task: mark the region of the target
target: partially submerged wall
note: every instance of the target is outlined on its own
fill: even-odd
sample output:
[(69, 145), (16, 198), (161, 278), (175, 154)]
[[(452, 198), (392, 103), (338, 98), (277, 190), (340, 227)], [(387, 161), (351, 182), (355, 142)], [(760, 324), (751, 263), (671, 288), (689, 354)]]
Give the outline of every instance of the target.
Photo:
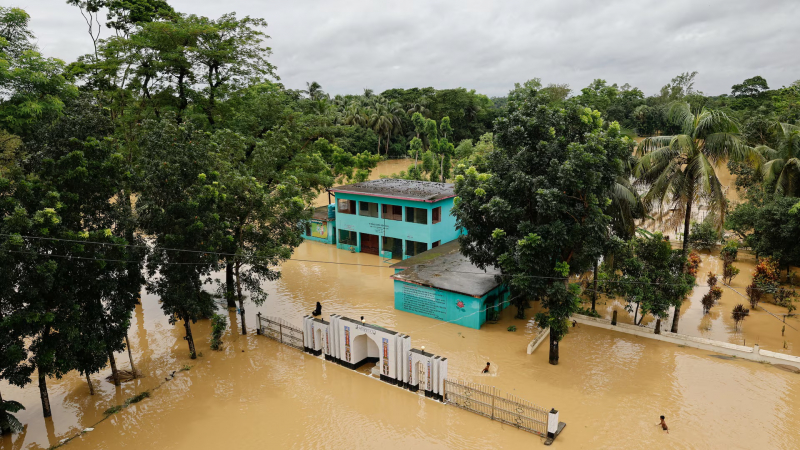
[(700, 349), (760, 362), (768, 362), (774, 364), (789, 364), (800, 369), (800, 357), (792, 356), (760, 349), (758, 345), (750, 347), (702, 338), (695, 337), (663, 331), (659, 334), (655, 334), (653, 329), (626, 324), (620, 324), (612, 325), (610, 320), (580, 315), (574, 315), (570, 318), (581, 324), (607, 329), (652, 339)]

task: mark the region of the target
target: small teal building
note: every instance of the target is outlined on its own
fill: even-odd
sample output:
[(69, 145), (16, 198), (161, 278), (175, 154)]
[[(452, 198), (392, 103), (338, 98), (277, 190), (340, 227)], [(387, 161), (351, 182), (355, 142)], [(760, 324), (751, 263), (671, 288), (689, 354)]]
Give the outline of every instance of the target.
[(499, 270), (492, 267), (484, 271), (473, 265), (465, 256), (460, 253), (458, 241), (452, 241), (390, 266), (395, 269), (394, 279), (395, 309), (454, 323), (471, 328), (479, 329), (485, 322), (496, 320), (499, 313), (509, 305), (509, 293), (507, 288), (496, 280)]
[(315, 208), (311, 219), (303, 224), (303, 238), (309, 240), (330, 244), (336, 244), (336, 232), (335, 207), (332, 203), (331, 205), (323, 206)]
[(359, 252), (370, 253), (393, 259), (406, 259), (455, 240), (462, 233), (456, 227), (455, 218), (450, 214), (455, 198), (454, 184), (395, 179), (379, 179), (337, 187), (329, 189), (335, 196), (335, 240), (338, 248)]

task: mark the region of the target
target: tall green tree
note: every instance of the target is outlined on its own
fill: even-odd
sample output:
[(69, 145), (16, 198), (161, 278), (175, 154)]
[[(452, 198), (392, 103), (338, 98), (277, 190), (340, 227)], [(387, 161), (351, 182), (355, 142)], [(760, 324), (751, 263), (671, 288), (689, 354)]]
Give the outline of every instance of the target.
[[(25, 142), (28, 158), (14, 173), (10, 185), (15, 206), (6, 216), (2, 226), (5, 244), (15, 257), (11, 264), (15, 279), (14, 289), (4, 292), (18, 308), (10, 315), (24, 318), (24, 333), (29, 339), (30, 361), (37, 369), (44, 416), (51, 414), (46, 382), (48, 377), (59, 377), (73, 369), (97, 371), (114, 352), (122, 349), (122, 340), (141, 285), (140, 267), (135, 260), (129, 261), (121, 223), (127, 220), (115, 201), (127, 176), (124, 160), (104, 139), (113, 129), (106, 112), (87, 97), (67, 103), (62, 117), (53, 122), (46, 121), (40, 125), (38, 133)], [(97, 243), (111, 244), (107, 249), (99, 248)]]
[[(262, 305), (268, 295), (262, 283), (279, 279), (278, 265), (291, 257), (292, 252), (303, 240), (300, 224), (311, 217), (306, 207), (321, 190), (333, 184), (333, 174), (319, 150), (337, 152), (343, 153), (342, 149), (331, 149), (327, 140), (321, 139), (310, 145), (302, 146), (301, 130), (288, 125), (269, 132), (248, 158), (246, 151), (246, 139), (227, 131), (218, 132), (213, 138), (220, 151), (218, 172), (220, 189), (219, 207), (225, 232), (226, 249), (236, 255), (233, 259), (233, 271), (235, 276), (242, 334), (246, 334), (244, 291), (248, 292), (254, 305)], [(344, 165), (347, 161), (342, 160), (337, 170), (348, 171)]]
[(540, 91), (541, 85), (527, 83), (510, 92), (508, 113), (496, 122), (496, 150), (487, 156), (487, 173), (480, 173), (474, 168), (459, 168), (456, 178), (457, 203), (454, 212), (458, 224), (469, 232), (460, 238), (462, 252), (478, 267), (496, 266), (503, 272), (500, 281), (507, 283), (521, 316), (528, 301), (540, 300), (544, 311), (535, 317), (541, 327), (550, 327), (550, 364), (558, 364), (559, 342), (568, 331), (567, 318), (579, 308), (578, 285), (568, 283), (568, 277), (588, 270), (601, 254), (608, 239), (609, 218), (602, 210), (609, 203), (615, 180), (622, 172), (623, 163), (631, 152), (632, 142), (621, 134), (618, 124), (605, 125), (598, 112), (572, 104), (561, 107), (549, 105), (549, 96)]
[(23, 10), (18, 8), (0, 7), (0, 126), (12, 135), (25, 136), (35, 131), (43, 120), (55, 120), (64, 109), (64, 100), (77, 97), (77, 89), (64, 78), (64, 64), (61, 60), (43, 57), (33, 42), (34, 37), (29, 28), (30, 16)]
[[(727, 160), (743, 160), (748, 154), (747, 148), (742, 141), (738, 125), (725, 113), (703, 108), (693, 110), (689, 103), (678, 102), (671, 105), (669, 115), (672, 121), (681, 128), (681, 133), (673, 136), (659, 136), (647, 138), (640, 143), (637, 150), (640, 160), (635, 173), (648, 190), (644, 197), (646, 203), (662, 208), (666, 204), (674, 209), (673, 220), (684, 222), (683, 252), (688, 255), (690, 226), (693, 208), (700, 199), (704, 200), (709, 210), (714, 212), (718, 230), (724, 222), (727, 202), (715, 168)], [(672, 332), (677, 332), (680, 315), (677, 305), (672, 325)]]
[[(389, 141), (392, 135), (402, 132), (402, 127), (399, 116), (403, 113), (397, 104), (390, 102), (384, 102), (376, 101), (369, 114), (369, 126), (376, 133), (383, 138), (385, 146), (385, 153), (388, 157)], [(377, 153), (380, 154), (380, 148)]]
[(213, 298), (202, 286), (212, 282), (210, 275), (220, 264), (219, 259), (213, 252), (224, 244), (226, 228), (219, 207), (221, 197), (218, 168), (219, 148), (207, 134), (187, 122), (177, 123), (174, 116), (168, 114), (161, 120), (146, 121), (139, 146), (142, 150), (141, 169), (145, 176), (141, 181), (141, 195), (135, 206), (142, 230), (152, 237), (152, 248), (147, 261), (149, 280), (147, 284), (148, 291), (160, 297), (162, 309), (172, 324), (183, 321), (190, 356), (193, 360), (197, 354), (190, 324), (200, 319), (210, 317), (214, 308)]
[(796, 238), (800, 232), (800, 217), (792, 212), (793, 207), (800, 199), (793, 197), (785, 197), (776, 195), (756, 209), (752, 224), (752, 233), (748, 237), (747, 241), (753, 248), (759, 257), (771, 257), (779, 263), (780, 267), (787, 269), (787, 277), (791, 266), (800, 266), (800, 240)]

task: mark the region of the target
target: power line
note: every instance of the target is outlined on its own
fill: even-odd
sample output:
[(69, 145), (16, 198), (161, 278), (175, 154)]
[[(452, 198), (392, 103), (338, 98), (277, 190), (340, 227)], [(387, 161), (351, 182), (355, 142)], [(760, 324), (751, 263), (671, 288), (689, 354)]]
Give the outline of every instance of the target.
[[(111, 262), (134, 263), (139, 264), (143, 262), (139, 260), (123, 260), (100, 258), (93, 258), (68, 255), (62, 255), (46, 253), (26, 252), (12, 250), (8, 250), (8, 253), (13, 253), (22, 254), (43, 256), (57, 258), (61, 258), (70, 260), (74, 259), (81, 260), (85, 260), (101, 262)], [(207, 263), (163, 263), (170, 265), (201, 265)]]
[[(68, 242), (73, 243), (103, 245), (152, 249), (153, 247), (145, 245), (121, 244), (93, 241), (89, 241), (44, 237), (0, 233), (0, 236)], [(180, 252), (199, 253), (207, 255), (231, 256), (246, 261), (262, 261), (267, 258), (230, 253), (212, 251), (156, 247), (160, 250)], [(495, 274), (465, 271), (455, 271), (449, 270), (445, 272), (473, 275), (507, 277), (505, 278), (516, 277), (564, 281), (568, 281), (571, 277), (561, 277), (534, 275), (525, 275)], [(316, 260), (291, 258), (284, 261), (350, 266), (384, 268), (390, 267), (383, 265)], [(597, 283), (604, 284), (635, 284), (665, 286), (680, 286), (683, 284), (675, 283), (643, 282), (630, 280), (604, 280)], [(201, 265), (206, 263), (160, 263), (165, 264)], [(125, 262), (118, 260), (106, 260), (98, 258), (93, 259), (97, 261), (106, 261)], [(695, 284), (694, 287), (712, 287), (708, 285)], [(67, 255), (52, 255), (56, 257), (71, 257)], [(48, 256), (51, 254), (39, 254), (43, 256)], [(745, 296), (734, 290), (740, 296)], [(733, 288), (723, 283), (726, 287)], [(140, 262), (132, 260), (128, 262)]]

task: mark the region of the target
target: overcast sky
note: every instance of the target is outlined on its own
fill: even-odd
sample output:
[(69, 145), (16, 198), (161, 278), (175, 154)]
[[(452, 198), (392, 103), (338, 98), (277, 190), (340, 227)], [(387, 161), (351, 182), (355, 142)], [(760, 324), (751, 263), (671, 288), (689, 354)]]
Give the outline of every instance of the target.
[[(289, 88), (302, 88), (306, 81), (317, 81), (331, 94), (359, 93), (368, 86), (377, 92), (396, 87), (469, 88), (490, 96), (504, 96), (515, 83), (539, 76), (545, 84), (568, 83), (575, 92), (598, 77), (617, 84), (631, 83), (651, 96), (679, 72), (698, 70), (697, 88), (707, 94), (730, 93), (730, 86), (754, 75), (765, 76), (771, 88), (787, 85), (800, 78), (800, 0), (480, 0), (400, 0), (167, 0), (180, 12), (216, 17), (228, 11), (268, 20), (267, 34), (281, 81)], [(4, 4), (22, 7), (32, 15), (31, 25), (44, 54), (71, 61), (92, 48), (80, 11), (61, 0), (4, 0)]]

